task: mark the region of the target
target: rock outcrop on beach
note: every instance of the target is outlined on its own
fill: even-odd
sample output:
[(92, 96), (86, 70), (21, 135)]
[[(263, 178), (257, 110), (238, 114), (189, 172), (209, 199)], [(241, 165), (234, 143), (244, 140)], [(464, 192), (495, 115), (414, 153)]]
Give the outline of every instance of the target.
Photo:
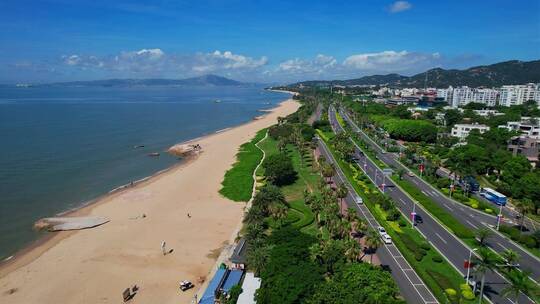
[(195, 155), (198, 153), (202, 151), (202, 149), (200, 145), (196, 144), (177, 144), (169, 148), (167, 152), (171, 154), (179, 157), (183, 157)]
[(38, 230), (57, 231), (77, 230), (91, 228), (102, 225), (110, 221), (107, 217), (93, 216), (87, 216), (85, 217), (56, 217), (44, 218), (39, 220), (34, 224), (34, 228)]

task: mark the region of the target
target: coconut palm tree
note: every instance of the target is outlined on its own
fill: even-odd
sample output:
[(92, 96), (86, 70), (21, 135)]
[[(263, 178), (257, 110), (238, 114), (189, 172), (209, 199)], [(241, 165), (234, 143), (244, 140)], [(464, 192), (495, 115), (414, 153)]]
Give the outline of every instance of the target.
[(487, 228), (481, 228), (475, 231), (475, 236), (481, 247), (482, 246), (486, 246), (487, 240), (487, 239), (493, 235), (492, 231)]
[(523, 231), (525, 218), (527, 214), (534, 210), (534, 205), (530, 199), (525, 198), (520, 201), (515, 202), (515, 207), (520, 214), (521, 217), (520, 230)]
[(327, 181), (328, 182), (330, 178), (334, 176), (335, 172), (335, 168), (330, 164), (328, 164), (323, 167), (322, 172), (323, 175)]
[(354, 262), (358, 261), (358, 258), (361, 252), (361, 247), (357, 240), (353, 239), (347, 241), (347, 245), (346, 243), (347, 248), (345, 252), (346, 259), (350, 262)]
[(358, 216), (355, 209), (353, 208), (348, 208), (347, 210), (346, 219), (352, 222), (354, 220), (358, 217)]
[(343, 202), (344, 198), (346, 198), (348, 194), (348, 188), (343, 184), (342, 184), (338, 187), (337, 192), (337, 196), (340, 200), (340, 209), (343, 210)]
[(369, 229), (366, 234), (365, 241), (365, 243), (369, 250), (370, 254), (370, 263), (372, 264), (373, 255), (376, 251), (382, 244), (382, 242), (380, 238), (378, 233), (374, 230), (373, 229)]
[(515, 266), (518, 262), (520, 257), (518, 253), (510, 249), (506, 249), (501, 255), (506, 265), (502, 267), (505, 268), (509, 271), (514, 268), (514, 264)]
[(509, 286), (502, 290), (502, 296), (510, 296), (514, 298), (514, 303), (518, 304), (520, 293), (522, 293), (532, 298), (536, 302), (538, 299), (540, 291), (537, 285), (532, 282), (529, 278), (531, 271), (521, 271), (514, 269), (507, 274), (506, 278), (509, 280), (510, 284)]
[(474, 267), (474, 273), (481, 275), (480, 298), (478, 303), (482, 303), (484, 289), (485, 283), (485, 276), (488, 271), (493, 271), (497, 268), (497, 264), (500, 262), (497, 255), (490, 249), (486, 247), (481, 247), (477, 252), (478, 256), (474, 256), (472, 260)]
[(283, 224), (283, 220), (287, 217), (288, 213), (288, 208), (283, 204), (273, 204), (272, 208), (271, 209), (271, 214), (273, 219), (278, 222), (280, 226)]

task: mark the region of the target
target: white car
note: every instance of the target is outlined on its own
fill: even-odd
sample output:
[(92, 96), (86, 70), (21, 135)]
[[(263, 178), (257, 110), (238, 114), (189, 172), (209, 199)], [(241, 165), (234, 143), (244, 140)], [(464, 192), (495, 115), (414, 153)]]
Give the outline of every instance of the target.
[(385, 235), (387, 234), (384, 228), (380, 226), (377, 228), (377, 229), (380, 235), (383, 236), (381, 235)]
[(392, 244), (392, 241), (391, 237), (387, 234), (385, 234), (381, 236), (382, 240), (383, 240), (384, 244)]
[(356, 204), (363, 204), (363, 199), (359, 196), (355, 196), (355, 200)]

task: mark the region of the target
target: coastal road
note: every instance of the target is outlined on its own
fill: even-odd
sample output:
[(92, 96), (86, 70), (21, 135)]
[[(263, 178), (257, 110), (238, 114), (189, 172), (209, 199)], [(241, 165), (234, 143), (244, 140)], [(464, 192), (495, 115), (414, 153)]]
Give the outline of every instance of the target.
[[(431, 292), (401, 254), (395, 245), (383, 245), (377, 251), (377, 255), (383, 265), (387, 265), (391, 270), (391, 274), (397, 284), (401, 294), (408, 303), (413, 303), (430, 304), (439, 303)], [(380, 226), (371, 213), (363, 204), (358, 204), (357, 199), (358, 195), (354, 189), (350, 184), (337, 164), (323, 141), (319, 139), (318, 144), (319, 150), (329, 162), (333, 164), (336, 169), (336, 174), (333, 178), (334, 182), (339, 185), (343, 184), (349, 189), (348, 194), (345, 200), (349, 208), (355, 209), (359, 215), (366, 220), (371, 228), (376, 229)]]
[[(418, 230), (450, 263), (455, 269), (465, 277), (467, 271), (463, 267), (464, 261), (468, 259), (470, 249), (460, 240), (448, 230), (420, 205), (418, 204), (403, 191), (393, 183), (391, 179), (386, 178), (385, 183), (385, 193), (394, 201), (396, 206), (406, 218), (410, 218), (410, 214), (415, 210), (423, 219), (423, 223), (416, 226)], [(486, 275), (485, 297), (494, 303), (502, 303), (509, 304), (514, 302), (508, 298), (501, 296), (501, 291), (508, 286), (506, 279), (498, 273), (489, 271)], [(383, 172), (367, 157), (364, 154), (359, 147), (355, 144), (356, 151), (358, 155), (356, 163), (370, 178), (378, 184), (382, 184), (382, 180)], [(330, 122), (336, 132), (344, 131), (337, 121), (334, 108), (331, 106), (328, 113)], [(527, 296), (521, 295), (518, 303), (534, 303)], [(476, 281), (480, 281), (479, 277)]]
[[(448, 197), (444, 194), (417, 175), (411, 176), (404, 174), (403, 178), (411, 183), (420, 190), (433, 201), (453, 215), (461, 224), (473, 231), (483, 227), (491, 228), (494, 232), (487, 241), (487, 245), (495, 251), (500, 253), (507, 249), (511, 249), (519, 254), (521, 269), (531, 271), (532, 279), (537, 280), (540, 278), (540, 259), (529, 252), (511, 240), (494, 230), (496, 226), (496, 217), (488, 215), (482, 212), (464, 205)], [(363, 138), (363, 140), (370, 144), (376, 152), (378, 159), (390, 166), (396, 168), (402, 168), (409, 171), (405, 166), (398, 161), (398, 155), (391, 153), (383, 153), (382, 148), (378, 145), (354, 123), (346, 111), (339, 111), (344, 119), (352, 128), (356, 132)]]

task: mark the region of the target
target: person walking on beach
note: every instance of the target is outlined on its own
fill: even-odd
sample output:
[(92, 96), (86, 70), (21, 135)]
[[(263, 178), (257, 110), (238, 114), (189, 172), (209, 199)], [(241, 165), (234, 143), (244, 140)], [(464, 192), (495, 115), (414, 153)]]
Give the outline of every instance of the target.
[(164, 241), (162, 241), (161, 246), (162, 254), (165, 255), (166, 255), (166, 242)]
[(191, 218), (191, 217), (190, 213), (187, 213), (187, 217), (190, 218)]

